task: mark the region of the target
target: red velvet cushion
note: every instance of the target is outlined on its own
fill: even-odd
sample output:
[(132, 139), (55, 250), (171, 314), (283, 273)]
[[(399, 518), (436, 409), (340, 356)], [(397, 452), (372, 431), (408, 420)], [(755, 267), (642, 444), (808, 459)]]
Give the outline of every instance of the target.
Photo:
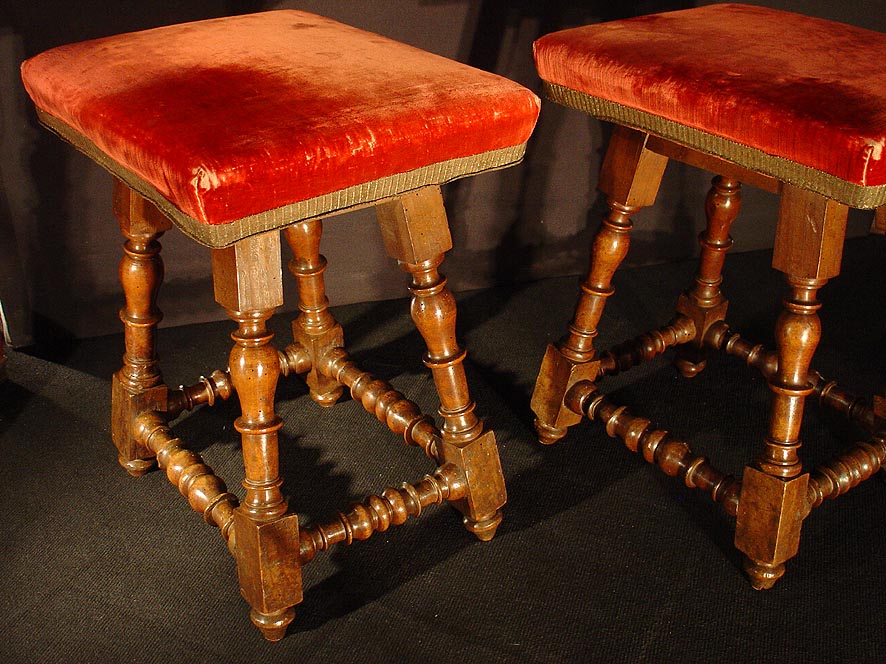
[(533, 46), (538, 72), (545, 81), (630, 107), (782, 157), (862, 186), (886, 185), (886, 35), (846, 25), (761, 7), (722, 4), (571, 29), (543, 36)]
[(37, 107), (89, 138), (107, 155), (149, 183), (185, 213), (206, 224), (220, 224), (366, 182), (440, 162), (522, 144), (529, 138), (538, 114), (539, 100), (528, 90), (508, 80), (318, 16), (298, 11), (275, 11), (171, 26), (58, 47), (28, 60), (22, 66), (23, 81)]

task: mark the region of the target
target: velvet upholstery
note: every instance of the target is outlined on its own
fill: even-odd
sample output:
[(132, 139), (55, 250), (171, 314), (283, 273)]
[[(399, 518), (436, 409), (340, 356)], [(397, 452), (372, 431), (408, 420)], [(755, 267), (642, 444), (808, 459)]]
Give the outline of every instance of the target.
[(181, 24), (58, 47), (23, 62), (22, 76), (26, 89), (49, 125), (114, 171), (131, 173), (151, 186), (175, 208), (203, 225), (219, 225), (386, 177), (525, 144), (536, 122), (540, 103), (533, 93), (507, 79), (302, 11), (283, 10)]
[(860, 187), (880, 187), (886, 183), (886, 34), (769, 8), (732, 4), (720, 4), (569, 29), (544, 36), (534, 43), (534, 56), (540, 77), (547, 83), (668, 121), (677, 126), (705, 132), (781, 159), (789, 160)]

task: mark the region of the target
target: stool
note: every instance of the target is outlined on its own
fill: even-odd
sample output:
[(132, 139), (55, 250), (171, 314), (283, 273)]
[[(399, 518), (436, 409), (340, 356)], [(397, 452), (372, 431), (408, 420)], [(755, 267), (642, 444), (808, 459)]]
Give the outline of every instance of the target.
[[(566, 337), (546, 350), (531, 401), (541, 443), (553, 444), (584, 416), (604, 423), (607, 433), (667, 473), (708, 494), (736, 519), (735, 545), (745, 556), (745, 568), (755, 588), (770, 588), (784, 573), (784, 562), (796, 554), (803, 519), (825, 499), (836, 497), (876, 473), (886, 459), (886, 429), (882, 404), (874, 408), (809, 368), (820, 336), (818, 290), (839, 273), (848, 207), (876, 208), (886, 203), (886, 96), (882, 88), (886, 35), (831, 22), (759, 7), (723, 4), (565, 30), (542, 37), (533, 45), (536, 65), (548, 98), (615, 124), (598, 183), (610, 208), (592, 242), (590, 266)], [(681, 441), (618, 406), (597, 387), (601, 379), (655, 358), (673, 346), (678, 371), (688, 378), (703, 370), (708, 352), (716, 350), (738, 357), (764, 374), (772, 394), (768, 428), (759, 457), (745, 468), (741, 482), (723, 473)], [(701, 256), (694, 282), (678, 299), (672, 322), (604, 352), (593, 346), (606, 301), (613, 293), (612, 276), (628, 250), (632, 213), (653, 203), (669, 158), (717, 173), (706, 201), (707, 228), (700, 236)], [(721, 289), (721, 271), (740, 203), (741, 182), (781, 194), (772, 266), (785, 274), (789, 290), (775, 328), (776, 350), (767, 350), (742, 338), (724, 322), (728, 305)], [(867, 430), (871, 440), (852, 446), (811, 474), (803, 469), (798, 453), (805, 398), (811, 395)]]
[[(251, 619), (269, 641), (282, 638), (302, 597), (301, 567), (335, 543), (362, 540), (446, 500), (463, 513), (465, 526), (482, 541), (493, 538), (506, 497), (495, 437), (475, 415), (462, 364), (466, 353), (455, 341), (456, 304), (437, 268), (452, 245), (439, 185), (445, 182), (519, 163), (536, 120), (540, 102), (533, 93), (503, 78), (301, 11), (276, 11), (170, 26), (55, 48), (24, 62), (21, 74), (43, 124), (117, 176), (113, 209), (126, 239), (120, 273), (126, 303), (120, 314), (125, 330), (125, 356), (112, 384), (112, 433), (123, 467), (137, 477), (157, 464), (210, 525), (217, 526), (236, 560), (241, 594), (251, 606)], [(348, 387), (353, 398), (409, 444), (422, 447), (437, 469), (417, 483), (386, 489), (327, 522), (303, 527), (280, 491), (277, 433), (282, 424), (273, 406), (279, 376), (304, 375), (313, 400), (330, 407)], [(430, 368), (440, 400), (441, 427), (386, 382), (360, 369), (343, 349), (343, 331), (329, 311), (324, 285), (325, 258), (319, 253), (322, 217), (374, 204), (387, 251), (411, 277), (412, 317), (428, 348), (423, 361)], [(173, 390), (163, 382), (154, 344), (161, 315), (155, 304), (163, 273), (158, 238), (173, 225), (211, 250), (215, 298), (237, 325), (227, 371), (216, 371), (192, 385)], [(182, 412), (237, 393), (243, 415), (234, 422), (242, 437), (245, 498), (241, 504), (197, 454), (186, 449), (167, 424)], [(278, 352), (265, 323), (282, 301), (280, 228), (294, 255), (288, 266), (299, 286), (299, 315), (292, 325), (294, 342)]]

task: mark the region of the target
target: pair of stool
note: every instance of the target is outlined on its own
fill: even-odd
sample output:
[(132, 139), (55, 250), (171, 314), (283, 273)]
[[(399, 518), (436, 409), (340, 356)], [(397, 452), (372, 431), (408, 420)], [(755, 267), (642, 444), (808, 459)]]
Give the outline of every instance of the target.
[[(218, 526), (237, 562), (240, 587), (254, 622), (269, 640), (281, 639), (301, 598), (301, 566), (337, 542), (359, 541), (447, 500), (463, 514), (466, 527), (483, 541), (493, 537), (507, 496), (495, 439), (475, 415), (462, 364), (466, 353), (455, 340), (455, 303), (438, 268), (451, 242), (439, 185), (520, 162), (539, 112), (536, 96), (515, 83), (304, 12), (278, 11), (161, 28), (52, 49), (25, 62), (21, 73), (43, 123), (117, 176), (114, 210), (126, 240), (120, 269), (126, 353), (112, 386), (112, 433), (121, 464), (135, 476), (158, 464), (208, 523)], [(748, 556), (755, 586), (770, 586), (796, 549), (801, 521), (813, 505), (876, 471), (886, 455), (880, 413), (808, 371), (819, 333), (816, 291), (838, 272), (847, 206), (871, 208), (886, 203), (886, 169), (880, 160), (886, 98), (877, 91), (871, 68), (886, 39), (873, 33), (764, 9), (726, 5), (563, 31), (536, 42), (536, 60), (549, 97), (617, 124), (599, 183), (612, 208), (594, 241), (593, 260), (567, 339), (547, 351), (532, 401), (542, 442), (552, 443), (586, 415), (688, 485), (705, 489), (738, 518), (737, 544)], [(422, 447), (437, 467), (431, 476), (369, 498), (327, 523), (303, 526), (280, 492), (274, 395), (278, 379), (291, 373), (304, 375), (313, 400), (330, 407), (344, 389), (408, 444)], [(690, 452), (687, 446), (614, 405), (597, 389), (598, 378), (658, 355), (674, 345), (684, 374), (701, 371), (707, 348), (722, 348), (764, 371), (773, 390), (773, 415), (763, 454), (739, 485)], [(387, 383), (360, 369), (345, 352), (342, 330), (327, 308), (320, 251), (321, 218), (374, 204), (387, 251), (411, 277), (412, 317), (428, 348), (425, 358), (440, 397), (440, 426)], [(607, 354), (592, 346), (615, 269), (627, 250), (631, 213), (652, 202), (669, 157), (716, 171), (698, 277), (679, 303), (675, 322)], [(228, 367), (179, 390), (164, 384), (156, 353), (157, 295), (163, 275), (158, 238), (173, 225), (211, 249), (216, 299), (237, 324)], [(777, 328), (778, 350), (770, 353), (739, 338), (725, 323), (720, 271), (739, 197), (739, 181), (782, 193), (774, 266), (787, 274), (791, 290)], [(185, 411), (237, 392), (243, 414), (234, 423), (242, 436), (245, 498), (242, 503), (170, 429), (169, 422)], [(876, 434), (813, 478), (803, 473), (796, 453), (804, 398), (814, 392)], [(787, 33), (806, 40), (811, 30), (825, 44), (838, 43), (873, 64), (843, 79), (810, 83), (811, 69), (834, 74), (823, 58), (772, 57), (770, 44)], [(294, 257), (288, 265), (299, 286), (299, 310), (290, 344), (277, 351), (265, 322), (282, 302), (281, 229)], [(863, 90), (872, 96), (855, 116), (849, 111)]]

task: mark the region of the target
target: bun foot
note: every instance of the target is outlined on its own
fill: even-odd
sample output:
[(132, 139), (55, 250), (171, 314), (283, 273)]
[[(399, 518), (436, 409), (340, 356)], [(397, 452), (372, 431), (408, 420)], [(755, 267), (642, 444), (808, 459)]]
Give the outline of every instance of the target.
[(536, 419), (534, 423), (539, 442), (544, 445), (551, 445), (559, 441), (567, 434), (567, 428), (559, 428), (547, 425)]
[(466, 516), (463, 520), (465, 527), (477, 537), (480, 541), (487, 542), (493, 538), (503, 518), (501, 511), (497, 510), (491, 517), (486, 518), (475, 521)]
[(763, 563), (745, 559), (745, 571), (748, 576), (752, 586), (756, 590), (767, 590), (772, 588), (775, 584), (785, 573), (785, 566), (783, 563), (777, 564)]
[(263, 636), (267, 641), (274, 642), (280, 641), (284, 638), (287, 628), (294, 618), (295, 613), (293, 608), (290, 607), (281, 611), (269, 613), (263, 613), (253, 609), (250, 613), (250, 617), (254, 625), (259, 628)]
[(313, 392), (309, 393), (311, 397), (316, 403), (325, 408), (329, 408), (335, 405), (340, 398), (343, 392), (343, 388), (340, 386), (332, 390), (322, 394)]
[(687, 347), (682, 345), (678, 350), (673, 363), (678, 372), (685, 378), (693, 378), (703, 371), (706, 365), (706, 354), (703, 349), (700, 349), (693, 346)]
[(133, 477), (139, 477), (154, 469), (156, 466), (156, 459), (134, 459), (128, 461), (118, 457), (118, 460), (121, 466)]

